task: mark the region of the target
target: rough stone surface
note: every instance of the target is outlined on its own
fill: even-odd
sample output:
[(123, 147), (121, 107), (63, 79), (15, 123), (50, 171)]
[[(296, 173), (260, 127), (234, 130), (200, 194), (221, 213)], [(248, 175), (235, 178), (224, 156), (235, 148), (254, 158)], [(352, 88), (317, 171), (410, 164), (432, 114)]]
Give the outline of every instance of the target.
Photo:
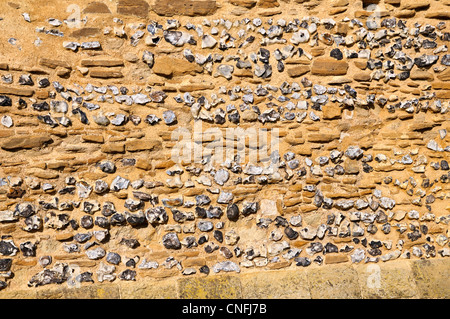
[[(70, 19), (68, 8), (53, 0), (19, 1), (0, 2), (1, 47), (0, 70), (0, 296), (35, 298), (140, 298), (144, 296), (168, 298), (390, 298), (448, 298), (449, 216), (450, 95), (448, 1), (386, 1), (168, 0), (77, 1), (81, 21)], [(384, 8), (374, 20), (372, 14), (374, 4)], [(69, 275), (77, 264), (77, 277)]]

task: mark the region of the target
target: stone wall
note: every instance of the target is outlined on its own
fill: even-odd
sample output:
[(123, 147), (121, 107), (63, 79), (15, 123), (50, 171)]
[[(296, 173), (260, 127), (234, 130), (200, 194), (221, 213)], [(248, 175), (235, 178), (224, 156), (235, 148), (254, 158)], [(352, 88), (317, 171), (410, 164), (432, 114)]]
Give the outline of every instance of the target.
[[(335, 297), (372, 298), (448, 298), (450, 197), (449, 144), (450, 55), (448, 51), (450, 0), (391, 0), (349, 1), (289, 0), (78, 1), (72, 4), (42, 0), (0, 2), (0, 298), (143, 298), (320, 298)], [(366, 268), (381, 269), (377, 290), (368, 289)], [(175, 157), (180, 140), (187, 142), (190, 157)], [(231, 134), (246, 133), (241, 139)]]

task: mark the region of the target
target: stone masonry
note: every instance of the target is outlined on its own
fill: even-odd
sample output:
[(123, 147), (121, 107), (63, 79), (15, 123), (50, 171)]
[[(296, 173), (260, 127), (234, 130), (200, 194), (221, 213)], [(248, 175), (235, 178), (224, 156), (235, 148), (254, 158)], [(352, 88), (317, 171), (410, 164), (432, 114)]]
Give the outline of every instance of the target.
[[(98, 0), (79, 0), (69, 4), (54, 0), (0, 1), (0, 248), (0, 298), (449, 298), (450, 294), (450, 169), (450, 52), (450, 0), (181, 0)], [(181, 144), (188, 153), (177, 154)], [(228, 133), (245, 132), (242, 137)]]

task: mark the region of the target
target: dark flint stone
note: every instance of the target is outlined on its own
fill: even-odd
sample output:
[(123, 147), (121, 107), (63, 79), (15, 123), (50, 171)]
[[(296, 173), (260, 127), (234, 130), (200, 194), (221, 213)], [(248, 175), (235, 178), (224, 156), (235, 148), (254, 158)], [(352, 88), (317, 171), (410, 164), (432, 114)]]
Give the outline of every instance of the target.
[(80, 117), (81, 124), (82, 123), (88, 125), (89, 123), (89, 121), (86, 115), (83, 111), (78, 108), (74, 109), (73, 108), (72, 113), (73, 115), (77, 115), (77, 113)]
[(59, 190), (58, 193), (59, 194), (61, 195), (68, 194), (74, 195), (75, 193), (76, 188), (71, 186), (67, 187), (65, 187)]
[(34, 206), (30, 203), (25, 205), (23, 204), (17, 204), (15, 208), (15, 210), (18, 214), (21, 218), (22, 217), (26, 218), (36, 213)]
[(407, 237), (412, 241), (416, 241), (417, 240), (421, 237), (421, 232), (420, 234), (419, 230), (415, 230), (415, 231), (407, 233)]
[(336, 49), (331, 50), (330, 55), (330, 57), (332, 57), (336, 59), (337, 60), (342, 60), (343, 58), (343, 54), (338, 48), (334, 48)]
[(46, 88), (46, 87), (50, 86), (50, 83), (48, 79), (46, 78), (44, 78), (38, 81), (38, 86), (41, 88)]
[(36, 287), (54, 283), (59, 284), (66, 282), (71, 273), (69, 268), (68, 266), (64, 266), (62, 272), (57, 271), (49, 269), (46, 269), (32, 277), (28, 284), (29, 287)]
[(414, 59), (414, 64), (416, 64), (419, 68), (422, 67), (428, 67), (436, 63), (439, 57), (438, 55), (424, 55), (426, 54)]
[(223, 212), (221, 208), (217, 206), (210, 206), (208, 210), (206, 211), (207, 213), (207, 217), (210, 218), (220, 218), (222, 216)]
[(223, 124), (227, 121), (226, 120), (225, 116), (224, 116), (220, 114), (216, 114), (214, 118), (215, 123), (218, 124)]
[(72, 227), (73, 230), (78, 230), (79, 227), (80, 229), (80, 225), (77, 223), (79, 222), (74, 219), (72, 219), (69, 221), (70, 227)]
[(367, 232), (371, 234), (375, 234), (376, 233), (378, 229), (376, 225), (372, 224), (370, 224), (369, 226), (368, 224), (367, 231)]
[(136, 264), (135, 260), (134, 259), (130, 259), (125, 263), (126, 267), (128, 267), (135, 268)]
[(259, 53), (259, 60), (264, 63), (268, 63), (269, 61), (270, 55), (270, 51), (264, 48), (260, 48)]
[(277, 64), (277, 68), (278, 72), (283, 72), (285, 68), (284, 63), (282, 61), (278, 61)]
[(324, 247), (323, 247), (322, 243), (318, 242), (314, 242), (310, 244), (309, 248), (311, 251), (312, 252), (317, 253), (322, 251)]
[(100, 162), (99, 167), (103, 172), (108, 173), (114, 173), (116, 170), (115, 164), (113, 162), (109, 161), (105, 161), (101, 163)]
[(229, 259), (233, 257), (233, 253), (226, 247), (222, 247), (221, 246), (220, 251), (224, 256), (225, 258)]
[(198, 206), (202, 206), (207, 205), (210, 203), (211, 203), (211, 199), (206, 195), (198, 195), (194, 198), (196, 199), (196, 203)]
[(116, 213), (115, 207), (113, 203), (108, 201), (109, 202), (105, 202), (103, 205), (101, 212), (103, 216), (108, 217)]
[(387, 223), (382, 226), (382, 230), (384, 234), (389, 234), (391, 230), (391, 225), (388, 223)]
[(427, 49), (435, 48), (437, 47), (437, 43), (433, 41), (431, 41), (427, 39), (425, 39), (422, 44), (422, 48)]
[(428, 232), (428, 228), (427, 225), (420, 225), (420, 230), (425, 236)]
[(332, 225), (334, 223), (335, 219), (335, 215), (333, 214), (329, 214), (327, 217), (327, 222), (325, 222), (329, 225)]
[(129, 214), (126, 219), (128, 223), (132, 226), (137, 226), (142, 225), (146, 222), (146, 218), (143, 212), (141, 211), (140, 211), (135, 214)]
[(377, 240), (371, 240), (369, 244), (370, 247), (374, 249), (374, 248), (378, 248), (382, 247), (382, 245), (381, 241)]
[(405, 80), (409, 78), (410, 74), (410, 72), (409, 71), (406, 71), (399, 73), (397, 77), (398, 77), (399, 80)]
[(73, 238), (74, 240), (79, 243), (83, 243), (91, 239), (92, 238), (92, 234), (90, 233), (78, 233), (73, 236)]
[(313, 261), (320, 265), (323, 263), (323, 257), (321, 257), (320, 255), (316, 257)]
[(47, 124), (51, 126), (51, 127), (55, 127), (58, 126), (58, 123), (54, 120), (53, 119), (50, 115), (43, 115), (45, 116), (38, 115), (37, 118), (39, 120), (45, 124)]
[(206, 209), (202, 207), (196, 206), (195, 211), (198, 217), (201, 218), (206, 218), (207, 214), (207, 213)]
[(185, 240), (187, 244), (186, 245), (187, 248), (190, 248), (198, 246), (198, 245), (194, 236), (189, 236), (184, 239)]
[(238, 111), (236, 109), (235, 111), (229, 114), (228, 117), (229, 121), (235, 124), (238, 124), (240, 120), (240, 115)]
[(368, 239), (364, 238), (361, 240), (361, 244), (365, 247), (367, 247), (367, 240)]
[(245, 216), (252, 214), (254, 214), (258, 211), (259, 205), (257, 202), (251, 202), (253, 203), (249, 203), (243, 208), (242, 213)]
[(30, 75), (21, 75), (18, 82), (20, 85), (24, 85), (33, 86), (34, 84), (34, 83)]

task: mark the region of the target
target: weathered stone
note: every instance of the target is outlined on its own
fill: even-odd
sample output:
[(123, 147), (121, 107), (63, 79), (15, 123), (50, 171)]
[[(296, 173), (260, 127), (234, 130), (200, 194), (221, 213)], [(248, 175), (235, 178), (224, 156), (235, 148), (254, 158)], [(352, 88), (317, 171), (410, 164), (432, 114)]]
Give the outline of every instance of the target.
[(300, 65), (299, 66), (291, 67), (287, 69), (287, 72), (290, 77), (298, 77), (307, 73), (310, 71), (310, 66)]
[(1, 144), (1, 148), (5, 150), (12, 151), (18, 150), (25, 149), (37, 148), (42, 147), (53, 142), (52, 138), (48, 136), (43, 136), (31, 135), (33, 136), (13, 137), (5, 141)]
[(98, 14), (105, 13), (111, 13), (107, 5), (101, 2), (97, 2), (95, 1), (90, 3), (83, 9), (83, 13), (94, 13)]
[(146, 1), (142, 0), (119, 0), (117, 4), (117, 12), (118, 14), (129, 15), (133, 15), (142, 18), (147, 18), (150, 6), (149, 5)]
[(81, 65), (85, 67), (112, 67), (123, 66), (124, 64), (122, 60), (110, 58), (100, 57), (94, 57), (96, 58), (85, 59), (81, 60)]
[(186, 63), (184, 60), (170, 57), (168, 56), (156, 56), (155, 59), (153, 69), (152, 69), (154, 73), (162, 76), (169, 77), (185, 75), (194, 75), (203, 71), (201, 67), (196, 64)]
[(182, 1), (174, 0), (165, 0), (154, 4), (152, 10), (157, 14), (161, 16), (172, 16), (176, 14), (180, 15), (193, 16), (202, 16), (214, 14), (217, 9), (216, 0), (180, 0)]
[(90, 69), (89, 73), (90, 77), (95, 78), (102, 78), (106, 79), (111, 78), (122, 78), (123, 76), (122, 72), (119, 70), (108, 68), (96, 67), (91, 69)]

